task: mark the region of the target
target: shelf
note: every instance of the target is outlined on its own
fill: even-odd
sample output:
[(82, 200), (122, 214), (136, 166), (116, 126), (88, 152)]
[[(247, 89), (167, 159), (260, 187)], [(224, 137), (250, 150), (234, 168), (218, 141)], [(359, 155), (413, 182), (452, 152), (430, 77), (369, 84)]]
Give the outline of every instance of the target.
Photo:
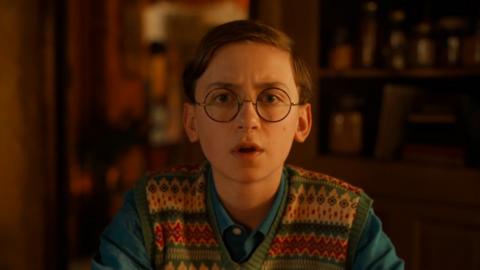
[(453, 78), (480, 77), (480, 68), (465, 69), (459, 68), (444, 68), (440, 69), (432, 68), (417, 68), (413, 69), (398, 70), (376, 69), (359, 69), (343, 70), (321, 69), (318, 71), (319, 78), (324, 78), (333, 79), (337, 78), (366, 79), (378, 79), (411, 78), (437, 79), (446, 78)]
[(464, 205), (479, 205), (480, 190), (469, 189), (465, 190), (465, 186), (477, 186), (480, 179), (480, 170), (471, 168), (459, 167), (443, 167), (439, 165), (414, 163), (398, 161), (384, 161), (372, 159), (348, 157), (322, 156), (316, 159), (316, 169), (327, 174), (343, 179), (355, 185), (363, 188), (371, 195), (386, 197), (394, 197), (400, 194), (406, 198), (431, 201), (448, 201), (452, 203)]

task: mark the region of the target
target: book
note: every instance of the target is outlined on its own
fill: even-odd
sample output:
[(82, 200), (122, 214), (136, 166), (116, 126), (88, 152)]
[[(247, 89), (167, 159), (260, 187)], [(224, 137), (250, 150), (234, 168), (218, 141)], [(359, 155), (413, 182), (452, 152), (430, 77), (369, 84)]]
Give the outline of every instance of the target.
[(384, 86), (381, 106), (379, 120), (379, 125), (376, 143), (374, 151), (374, 156), (379, 159), (384, 159), (389, 160), (395, 158), (399, 151), (404, 138), (405, 132), (404, 126), (408, 116), (413, 110), (415, 101), (422, 93), (421, 89), (417, 87), (409, 85), (393, 84), (388, 84)]

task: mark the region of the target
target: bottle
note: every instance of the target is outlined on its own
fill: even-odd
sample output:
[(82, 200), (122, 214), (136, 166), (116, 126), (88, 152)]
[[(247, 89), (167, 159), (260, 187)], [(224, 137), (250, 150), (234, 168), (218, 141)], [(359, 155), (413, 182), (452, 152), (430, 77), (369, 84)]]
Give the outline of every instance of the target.
[(412, 45), (411, 62), (412, 66), (422, 68), (429, 67), (433, 67), (435, 64), (435, 57), (436, 45), (434, 40), (432, 36), (432, 26), (430, 22), (426, 21), (422, 21), (414, 27), (414, 31), (415, 35), (412, 41)]
[(329, 68), (336, 70), (341, 70), (350, 69), (353, 64), (353, 46), (349, 41), (349, 37), (348, 28), (341, 26), (336, 29), (334, 36), (333, 45), (330, 51), (329, 56)]
[(363, 101), (361, 98), (350, 95), (346, 95), (339, 99), (336, 107), (332, 113), (330, 119), (330, 127), (329, 146), (330, 150), (333, 154), (356, 155), (362, 151), (363, 145), (363, 126), (364, 120), (362, 111)]
[(360, 25), (360, 41), (359, 62), (359, 66), (362, 67), (370, 68), (375, 66), (376, 62), (377, 41), (378, 37), (378, 22), (377, 18), (378, 6), (376, 2), (370, 0), (365, 2), (362, 9), (363, 13)]
[(392, 27), (388, 36), (388, 43), (386, 51), (386, 61), (387, 67), (395, 69), (403, 69), (406, 67), (407, 59), (407, 39), (404, 28), (405, 14), (406, 13), (402, 10), (399, 9), (392, 12), (389, 17)]

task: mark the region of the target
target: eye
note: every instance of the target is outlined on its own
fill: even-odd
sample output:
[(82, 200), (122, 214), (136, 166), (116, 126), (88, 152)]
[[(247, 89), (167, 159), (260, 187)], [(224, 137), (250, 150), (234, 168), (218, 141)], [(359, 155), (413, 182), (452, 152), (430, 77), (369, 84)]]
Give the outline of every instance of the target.
[(230, 101), (230, 96), (227, 94), (221, 94), (216, 96), (215, 97), (215, 102), (218, 103), (228, 103), (229, 99)]
[(227, 90), (222, 89), (218, 89), (209, 93), (206, 100), (206, 103), (210, 105), (225, 105), (235, 103), (236, 99), (236, 95), (231, 92)]
[(276, 105), (289, 103), (289, 99), (287, 94), (282, 90), (278, 89), (268, 89), (263, 91), (262, 91), (257, 98), (258, 102), (268, 105)]
[(266, 103), (270, 103), (274, 104), (274, 103), (278, 102), (278, 97), (274, 95), (270, 94), (262, 95), (261, 102)]

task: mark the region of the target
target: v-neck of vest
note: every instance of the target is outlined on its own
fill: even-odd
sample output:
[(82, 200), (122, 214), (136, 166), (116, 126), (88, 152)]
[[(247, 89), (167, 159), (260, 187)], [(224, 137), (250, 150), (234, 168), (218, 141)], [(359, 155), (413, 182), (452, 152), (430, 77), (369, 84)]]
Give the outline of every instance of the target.
[[(217, 223), (213, 207), (211, 190), (208, 186), (206, 189), (206, 197), (207, 213), (218, 241), (221, 250), (222, 262), (228, 263), (226, 270), (227, 269), (236, 269), (255, 270), (260, 268), (268, 254), (272, 242), (283, 216), (287, 202), (287, 198), (290, 188), (290, 174), (288, 174), (285, 188), (281, 198), (280, 208), (278, 209), (271, 227), (269, 229), (267, 234), (262, 242), (245, 262), (239, 263), (236, 262), (231, 259), (229, 252), (223, 241), (222, 236)], [(207, 181), (209, 179), (203, 174), (199, 177), (204, 177), (208, 185), (212, 185), (211, 181)]]

